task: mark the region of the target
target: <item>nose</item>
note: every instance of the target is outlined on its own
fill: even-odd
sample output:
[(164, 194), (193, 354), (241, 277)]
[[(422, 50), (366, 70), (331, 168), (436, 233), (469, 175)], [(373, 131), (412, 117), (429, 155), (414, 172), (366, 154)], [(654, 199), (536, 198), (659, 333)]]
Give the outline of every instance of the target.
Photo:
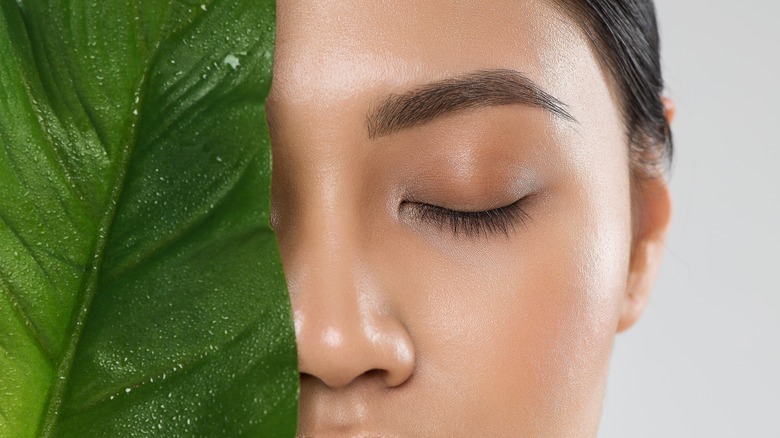
[(374, 274), (360, 250), (359, 235), (354, 226), (347, 226), (346, 221), (337, 221), (341, 226), (326, 226), (320, 215), (319, 226), (308, 224), (295, 238), (280, 242), (293, 308), (302, 382), (309, 376), (317, 379), (331, 388), (342, 388), (361, 380), (376, 381), (387, 387), (396, 387), (408, 380), (414, 370), (415, 354), (412, 340), (406, 327), (390, 306), (392, 292), (374, 279)]

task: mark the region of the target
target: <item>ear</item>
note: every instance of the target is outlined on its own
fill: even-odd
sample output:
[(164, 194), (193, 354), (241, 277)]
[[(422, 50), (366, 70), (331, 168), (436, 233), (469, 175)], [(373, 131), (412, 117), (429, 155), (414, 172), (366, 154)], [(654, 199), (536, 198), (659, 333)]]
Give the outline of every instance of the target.
[[(623, 299), (623, 304), (617, 329), (619, 333), (631, 327), (639, 318), (648, 300), (659, 268), (672, 213), (671, 197), (668, 184), (662, 175), (657, 177), (644, 179), (640, 178), (636, 180), (633, 194), (636, 198), (634, 210), (635, 218), (634, 237), (626, 293)], [(672, 101), (667, 98), (663, 98), (666, 118), (670, 124), (674, 117), (676, 109)]]
[(676, 115), (676, 105), (672, 99), (666, 96), (661, 97), (662, 104), (663, 102), (665, 116), (667, 123), (671, 126)]

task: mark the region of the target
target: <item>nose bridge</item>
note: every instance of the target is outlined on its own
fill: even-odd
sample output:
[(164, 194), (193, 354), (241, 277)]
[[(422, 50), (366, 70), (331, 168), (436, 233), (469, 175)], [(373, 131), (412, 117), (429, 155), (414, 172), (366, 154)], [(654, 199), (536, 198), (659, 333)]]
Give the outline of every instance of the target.
[[(297, 298), (300, 290), (308, 290), (315, 284), (319, 284), (320, 289), (353, 289), (353, 261), (359, 252), (359, 242), (356, 234), (360, 227), (350, 200), (353, 196), (347, 184), (332, 178), (319, 176), (312, 178), (314, 190), (307, 190), (309, 195), (301, 199), (295, 209), (296, 215), (294, 233), (288, 240), (292, 248), (282, 248), (283, 256), (288, 252), (291, 263), (288, 276), (293, 282), (291, 289), (292, 298)], [(326, 294), (309, 294), (304, 299), (315, 300)]]
[(338, 209), (338, 200), (330, 203), (320, 201), (309, 203), (308, 210), (302, 214), (295, 238), (296, 244), (293, 256), (295, 260), (290, 275), (293, 281), (290, 290), (293, 300), (293, 304), (302, 309), (313, 307), (315, 316), (323, 317), (336, 311), (351, 314), (359, 311), (354, 261), (359, 255), (359, 244), (356, 240), (356, 224), (352, 224), (347, 209)]
[(343, 387), (371, 371), (377, 371), (385, 384), (395, 386), (406, 380), (410, 374), (414, 363), (414, 351), (411, 340), (403, 324), (383, 307), (382, 300), (376, 296), (387, 292), (372, 279), (372, 269), (363, 253), (367, 244), (362, 237), (369, 234), (361, 231), (362, 226), (371, 226), (361, 222), (360, 207), (353, 200), (360, 199), (350, 192), (353, 188), (325, 188), (323, 183), (316, 199), (307, 199), (297, 220), (296, 234), (292, 240), (294, 248), (282, 248), (294, 312), (301, 374), (314, 377), (331, 387)]

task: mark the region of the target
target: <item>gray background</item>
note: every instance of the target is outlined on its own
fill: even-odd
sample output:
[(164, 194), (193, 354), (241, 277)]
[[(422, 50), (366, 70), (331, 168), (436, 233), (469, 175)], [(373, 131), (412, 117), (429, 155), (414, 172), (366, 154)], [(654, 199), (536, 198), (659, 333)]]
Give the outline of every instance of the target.
[(678, 111), (674, 126), (676, 153), (671, 183), (675, 204), (675, 214), (660, 276), (647, 310), (637, 325), (617, 338), (599, 438), (670, 437), (780, 437), (780, 161), (780, 2), (773, 0), (656, 0), (662, 36), (664, 67), (669, 95), (677, 101)]

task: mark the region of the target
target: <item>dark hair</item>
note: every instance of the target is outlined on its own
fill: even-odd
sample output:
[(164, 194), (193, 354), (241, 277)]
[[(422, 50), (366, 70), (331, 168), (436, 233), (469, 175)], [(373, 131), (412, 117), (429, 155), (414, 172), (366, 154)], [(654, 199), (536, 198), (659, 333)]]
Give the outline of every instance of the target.
[(593, 45), (618, 86), (622, 100), (623, 111), (630, 149), (630, 157), (633, 176), (639, 178), (651, 178), (661, 176), (671, 163), (673, 149), (672, 134), (666, 119), (662, 96), (664, 85), (661, 71), (659, 38), (655, 8), (652, 0), (552, 0), (564, 8), (578, 22)]

